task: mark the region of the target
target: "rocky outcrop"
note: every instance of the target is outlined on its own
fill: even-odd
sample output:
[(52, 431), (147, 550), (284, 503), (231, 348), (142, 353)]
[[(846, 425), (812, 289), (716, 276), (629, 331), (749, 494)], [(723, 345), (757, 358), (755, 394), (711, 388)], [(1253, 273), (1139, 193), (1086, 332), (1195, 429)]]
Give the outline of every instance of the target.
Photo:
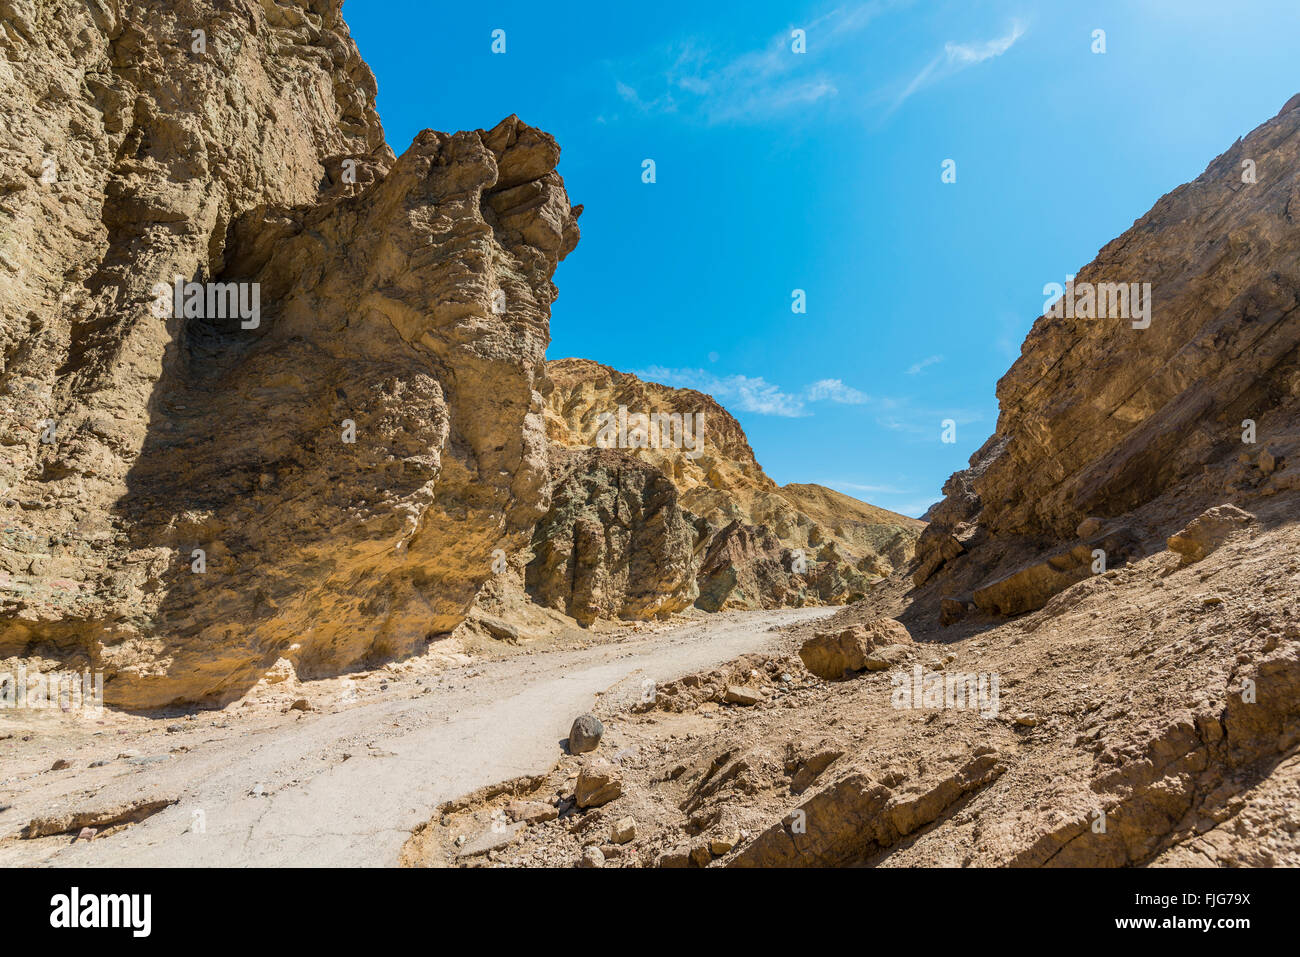
[[(932, 606), (973, 592), (980, 607), (1007, 615), (1035, 608), (1081, 577), (1091, 544), (1077, 527), (1087, 518), (1130, 529), (1129, 556), (1163, 549), (1166, 537), (1211, 505), (1295, 494), (1300, 482), (1294, 463), (1300, 450), (1300, 236), (1300, 112), (1294, 101), (1215, 160), (1198, 179), (1171, 192), (1079, 272), (1065, 296), (1071, 308), (1053, 307), (1035, 323), (1016, 362), (997, 386), (1001, 413), (996, 432), (972, 458), (970, 469), (953, 476), (919, 543), (914, 579)], [(1113, 283), (1149, 284), (1149, 317), (1124, 305)]]
[[(554, 267), (577, 243), (576, 215), (565, 194), (554, 139), (510, 117), (492, 129), (448, 135), (425, 130), (399, 159), (386, 145), (374, 107), (375, 81), (356, 52), (336, 0), (193, 2), (173, 7), (143, 0), (118, 4), (8, 4), (0, 44), (6, 131), (0, 150), (0, 384), (5, 396), (0, 656), (42, 654), (102, 670), (108, 703), (132, 708), (238, 695), (281, 657), (309, 676), (413, 651), (459, 622), (489, 574), (493, 549), (521, 547), (546, 509), (549, 474), (541, 395)], [(172, 295), (176, 280), (201, 284), (197, 299)]]
[(688, 608), (698, 595), (695, 579), (702, 526), (680, 506), (677, 489), (660, 470), (615, 450), (556, 450), (557, 479), (550, 509), (533, 531), (532, 559), (525, 568), (525, 585), (536, 602), (561, 611), (585, 625), (599, 618), (641, 619), (664, 616)]
[[(872, 583), (911, 560), (915, 542), (924, 523), (870, 505), (821, 486), (800, 484), (778, 487), (761, 469), (738, 422), (712, 398), (695, 390), (670, 388), (587, 360), (565, 359), (548, 362), (549, 385), (546, 397), (547, 432), (554, 446), (564, 449), (587, 449), (612, 440), (621, 456), (654, 467), (676, 488), (681, 509), (702, 521), (697, 569), (698, 607), (708, 611), (845, 602), (861, 597)], [(637, 435), (635, 415), (675, 416), (699, 425), (678, 444), (675, 433)], [(630, 423), (601, 438), (602, 423)]]

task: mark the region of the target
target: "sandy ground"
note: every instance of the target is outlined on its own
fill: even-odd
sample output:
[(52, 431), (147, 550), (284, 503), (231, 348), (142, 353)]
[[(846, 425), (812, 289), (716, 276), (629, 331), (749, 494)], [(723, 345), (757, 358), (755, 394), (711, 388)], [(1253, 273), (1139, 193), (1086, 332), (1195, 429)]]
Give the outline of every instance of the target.
[[(646, 678), (663, 683), (742, 655), (772, 649), (780, 639), (768, 629), (833, 614), (834, 607), (729, 613), (606, 639), (606, 643), (506, 655), (495, 660), (444, 661), (436, 668), (418, 661), (395, 664), (377, 672), (318, 682), (285, 681), (257, 689), (243, 700), (218, 711), (175, 712), (147, 717), (105, 711), (99, 715), (50, 711), (0, 712), (0, 864), (7, 866), (393, 866), (411, 831), (442, 802), (503, 779), (546, 772), (556, 764), (573, 717), (600, 704), (604, 714), (636, 701)], [(152, 798), (176, 802), (136, 824), (103, 830), (92, 842), (62, 835), (26, 840), (21, 832), (33, 818), (92, 811)], [(289, 703), (304, 697), (312, 710), (292, 710)], [(70, 766), (52, 771), (57, 760)]]

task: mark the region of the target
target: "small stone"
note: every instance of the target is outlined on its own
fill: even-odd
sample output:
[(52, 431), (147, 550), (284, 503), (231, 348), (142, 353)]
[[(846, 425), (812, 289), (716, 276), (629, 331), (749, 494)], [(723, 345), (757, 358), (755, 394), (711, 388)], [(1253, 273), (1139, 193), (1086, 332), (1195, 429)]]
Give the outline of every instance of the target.
[(593, 715), (589, 713), (579, 716), (573, 723), (570, 730), (568, 747), (571, 754), (577, 754), (589, 752), (596, 749), (604, 732), (604, 727), (600, 720)]
[(71, 767), (71, 763), (64, 759), (57, 759), (50, 768), (51, 771), (57, 771), (67, 769)]
[(555, 820), (558, 816), (559, 812), (557, 807), (540, 802), (530, 801), (513, 801), (505, 807), (505, 814), (513, 821), (520, 821), (529, 825)]
[(309, 702), (306, 698), (301, 698), (294, 700), (290, 706), (290, 710), (303, 711), (307, 711), (311, 710), (311, 706)]
[(457, 857), (462, 859), (485, 855), (505, 847), (514, 841), (527, 826), (522, 821), (501, 827), (488, 829), (469, 841), (465, 841), (463, 837), (459, 838), (460, 848)]
[(711, 839), (709, 846), (710, 852), (715, 856), (720, 856), (725, 854), (732, 850), (738, 842), (738, 834), (734, 833), (728, 833)]
[(604, 855), (596, 845), (587, 846), (583, 851), (579, 862), (579, 866), (585, 868), (599, 868), (603, 867), (605, 863), (605, 859)]
[(800, 658), (811, 673), (825, 680), (835, 681), (850, 678), (869, 667), (867, 660), (869, 653), (880, 646), (910, 644), (912, 638), (905, 627), (894, 619), (877, 618), (838, 632), (823, 632), (804, 642), (799, 651)]
[(1184, 564), (1200, 561), (1235, 535), (1248, 529), (1256, 523), (1255, 516), (1231, 504), (1224, 504), (1206, 510), (1183, 529), (1166, 540), (1168, 548), (1182, 556)]
[(1033, 727), (1039, 725), (1039, 720), (1035, 715), (1028, 713), (1020, 713), (1013, 718), (1014, 725), (1025, 727)]
[(760, 702), (763, 698), (757, 689), (738, 685), (727, 685), (724, 695), (724, 700), (729, 703), (738, 704), (744, 706), (751, 706)]
[(712, 855), (707, 844), (700, 844), (690, 850), (690, 859), (693, 864), (698, 867), (705, 867), (712, 861)]
[(600, 806), (608, 803), (623, 795), (622, 782), (614, 766), (607, 761), (598, 760), (580, 770), (575, 787), (575, 799), (579, 808), (586, 808)]
[(1103, 520), (1096, 517), (1087, 517), (1077, 526), (1076, 533), (1080, 539), (1089, 539), (1098, 534), (1101, 530), (1103, 526)]
[(617, 845), (626, 844), (635, 839), (637, 826), (634, 818), (629, 815), (619, 819), (612, 825), (610, 835), (610, 842)]
[(80, 830), (75, 841), (93, 841), (93, 840), (97, 833), (97, 829), (90, 827), (83, 827)]
[(684, 848), (676, 848), (661, 854), (656, 861), (656, 866), (663, 868), (685, 868), (689, 866), (690, 860), (690, 853)]

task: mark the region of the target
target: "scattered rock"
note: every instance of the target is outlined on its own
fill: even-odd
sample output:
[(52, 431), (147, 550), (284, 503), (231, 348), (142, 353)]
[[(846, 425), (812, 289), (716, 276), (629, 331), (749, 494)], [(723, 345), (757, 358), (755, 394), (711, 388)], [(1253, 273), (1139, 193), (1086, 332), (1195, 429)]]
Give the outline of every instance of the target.
[(1167, 544), (1170, 549), (1183, 557), (1184, 565), (1202, 560), (1236, 534), (1247, 530), (1256, 523), (1253, 515), (1231, 504), (1223, 504), (1206, 510), (1179, 532), (1168, 538)]
[(709, 850), (713, 856), (722, 856), (729, 852), (735, 847), (739, 840), (739, 834), (732, 832), (712, 838), (709, 844)]
[(762, 701), (762, 694), (756, 689), (739, 685), (728, 685), (725, 690), (724, 697), (725, 702), (747, 706), (752, 706)]
[(82, 827), (78, 833), (74, 841), (93, 841), (98, 829), (90, 827)]
[(579, 862), (579, 866), (585, 868), (602, 868), (605, 864), (605, 856), (598, 847), (594, 845), (590, 845), (583, 849), (582, 855)]
[(559, 811), (557, 807), (545, 803), (533, 801), (513, 801), (506, 806), (505, 813), (513, 821), (518, 821), (530, 825), (554, 820), (558, 817)]
[(589, 752), (597, 748), (604, 732), (604, 727), (601, 721), (592, 714), (588, 713), (580, 716), (573, 722), (569, 735), (569, 751), (573, 754), (577, 754)]
[(23, 837), (30, 839), (77, 831), (86, 828), (93, 828), (98, 831), (108, 827), (138, 822), (178, 802), (176, 798), (155, 798), (137, 800), (92, 810), (32, 819), (23, 831)]
[(71, 767), (71, 763), (64, 759), (57, 759), (52, 765), (50, 769), (52, 771), (57, 771), (67, 769)]
[(857, 625), (839, 632), (820, 632), (804, 642), (799, 652), (802, 661), (811, 673), (826, 680), (842, 680), (868, 668), (867, 656), (876, 647), (911, 642), (910, 635), (902, 624), (892, 619), (877, 618), (863, 625)]
[(637, 830), (636, 820), (630, 815), (617, 820), (611, 827), (610, 836), (610, 842), (617, 845), (626, 844), (635, 839)]
[(1081, 539), (1087, 540), (1092, 538), (1098, 534), (1104, 526), (1104, 520), (1096, 517), (1087, 517), (1076, 527), (1076, 535)]
[(311, 710), (311, 706), (307, 698), (300, 698), (295, 700), (294, 700), (290, 706), (290, 710), (301, 711), (303, 712)]
[(575, 799), (578, 807), (583, 808), (597, 807), (609, 803), (622, 795), (623, 791), (621, 778), (613, 765), (603, 760), (597, 760), (581, 769), (575, 787)]
[(676, 848), (665, 852), (656, 859), (656, 866), (662, 868), (685, 868), (689, 866), (691, 860), (689, 851), (685, 848)]
[(466, 859), (487, 854), (492, 851), (498, 850), (511, 844), (527, 826), (523, 821), (507, 824), (504, 828), (489, 828), (472, 839), (466, 840), (462, 836), (458, 836), (459, 850), (457, 854), (458, 859)]

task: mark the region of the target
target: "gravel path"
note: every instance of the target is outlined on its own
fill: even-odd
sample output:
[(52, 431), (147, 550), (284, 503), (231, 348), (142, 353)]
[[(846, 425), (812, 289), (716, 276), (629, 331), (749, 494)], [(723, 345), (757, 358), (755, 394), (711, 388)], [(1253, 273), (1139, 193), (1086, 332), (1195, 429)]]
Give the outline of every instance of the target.
[[(339, 711), (289, 714), (222, 738), (200, 741), (201, 733), (183, 735), (192, 750), (167, 754), (177, 740), (159, 725), (140, 746), (144, 756), (169, 755), (154, 763), (112, 765), (33, 775), (5, 787), (0, 804), (13, 804), (0, 819), (0, 864), (70, 866), (393, 866), (412, 828), (429, 818), (437, 804), (499, 780), (546, 771), (556, 760), (572, 719), (606, 691), (602, 712), (632, 700), (646, 677), (662, 683), (775, 644), (770, 628), (833, 614), (835, 607), (731, 613), (615, 643), (472, 664), (445, 671), (435, 692), (411, 697), (409, 685)], [(102, 806), (148, 796), (178, 797), (178, 803), (135, 825), (87, 843), (62, 837), (31, 841), (14, 839), (15, 831), (34, 816)], [(203, 831), (191, 828), (196, 812), (202, 812)]]

